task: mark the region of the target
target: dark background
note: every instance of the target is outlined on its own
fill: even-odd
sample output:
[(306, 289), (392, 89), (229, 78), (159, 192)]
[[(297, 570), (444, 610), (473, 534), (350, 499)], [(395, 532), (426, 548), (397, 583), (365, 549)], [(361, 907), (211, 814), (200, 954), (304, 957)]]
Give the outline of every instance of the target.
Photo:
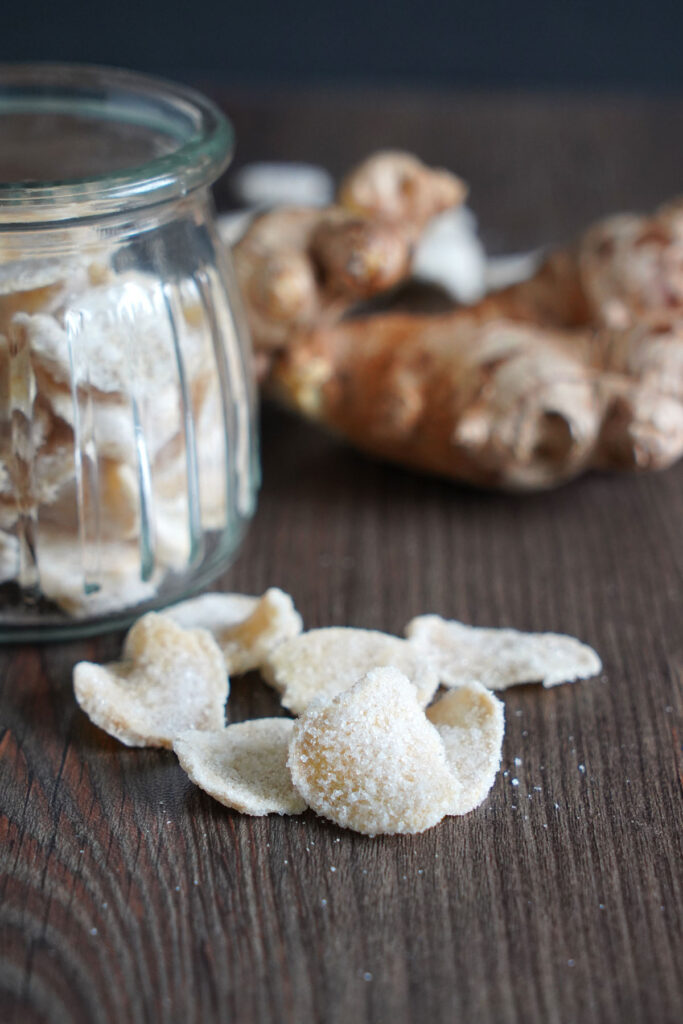
[(174, 6), (173, 0), (123, 0), (113, 3), (61, 0), (46, 6), (3, 0), (0, 36), (0, 60), (77, 60), (126, 66), (189, 80), (252, 86), (279, 84), (438, 86), (611, 89), (651, 92), (680, 91), (683, 86), (683, 2), (679, 0), (588, 0), (468, 0), (427, 0), (405, 3), (382, 0), (345, 0), (344, 4), (280, 2), (276, 0), (201, 0)]

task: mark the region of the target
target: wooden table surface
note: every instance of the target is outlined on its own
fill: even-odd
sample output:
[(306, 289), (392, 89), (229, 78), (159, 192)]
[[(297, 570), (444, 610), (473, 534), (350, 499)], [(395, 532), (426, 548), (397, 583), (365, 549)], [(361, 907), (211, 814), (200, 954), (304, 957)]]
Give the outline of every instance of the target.
[[(0, 1021), (11, 1022), (225, 1022), (521, 1022), (535, 1024), (681, 1021), (682, 1017), (681, 797), (676, 722), (683, 672), (683, 465), (661, 475), (627, 479), (593, 475), (553, 493), (524, 497), (479, 493), (374, 463), (282, 413), (266, 410), (263, 425), (264, 484), (259, 511), (241, 554), (221, 584), (252, 594), (276, 584), (292, 592), (308, 626), (344, 624), (399, 631), (410, 617), (429, 610), (480, 624), (567, 631), (595, 645), (605, 662), (602, 678), (546, 691), (535, 685), (509, 691), (502, 772), (484, 806), (462, 819), (450, 819), (420, 837), (368, 838), (338, 829), (315, 817), (251, 819), (232, 813), (193, 788), (169, 752), (126, 750), (92, 726), (74, 704), (70, 669), (78, 659), (107, 659), (117, 654), (121, 637), (2, 650), (0, 661)], [(563, 237), (603, 212), (624, 206), (649, 206), (682, 189), (683, 101), (358, 94), (354, 96), (221, 96), (236, 122), (240, 159), (293, 158), (324, 161), (336, 172), (378, 144), (407, 146), (466, 175), (488, 244), (501, 252)], [(277, 700), (256, 676), (234, 681), (229, 707), (231, 719), (278, 713)]]

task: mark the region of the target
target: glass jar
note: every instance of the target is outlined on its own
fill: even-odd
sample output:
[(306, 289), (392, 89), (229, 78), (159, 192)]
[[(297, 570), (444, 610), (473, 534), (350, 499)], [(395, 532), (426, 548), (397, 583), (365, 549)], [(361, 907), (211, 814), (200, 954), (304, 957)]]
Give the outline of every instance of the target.
[(190, 90), (124, 71), (75, 66), (0, 66), (0, 576), (0, 640), (87, 634), (124, 625), (136, 615), (197, 591), (227, 566), (254, 510), (258, 480), (254, 387), (249, 348), (228, 253), (217, 238), (210, 187), (230, 161), (232, 128), (213, 104)]

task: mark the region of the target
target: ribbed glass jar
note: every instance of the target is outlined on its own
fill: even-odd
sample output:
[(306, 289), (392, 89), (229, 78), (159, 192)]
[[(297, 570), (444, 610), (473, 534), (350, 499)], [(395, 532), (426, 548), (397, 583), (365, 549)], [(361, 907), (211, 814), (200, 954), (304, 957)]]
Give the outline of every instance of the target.
[(229, 162), (233, 135), (227, 121), (211, 103), (192, 91), (125, 71), (73, 66), (0, 66), (0, 641), (82, 635), (125, 624), (136, 615), (197, 590), (227, 566), (254, 510), (259, 477), (250, 353), (229, 258), (216, 233), (210, 187)]

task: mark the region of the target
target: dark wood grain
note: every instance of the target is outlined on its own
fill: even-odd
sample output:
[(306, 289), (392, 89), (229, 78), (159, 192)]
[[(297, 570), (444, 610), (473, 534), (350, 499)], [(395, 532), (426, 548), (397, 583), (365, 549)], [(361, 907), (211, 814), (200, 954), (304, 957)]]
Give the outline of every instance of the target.
[[(251, 593), (277, 584), (291, 591), (309, 626), (338, 623), (400, 631), (410, 616), (431, 610), (477, 623), (568, 631), (597, 646), (606, 667), (600, 680), (544, 691), (535, 685), (508, 692), (503, 771), (483, 808), (417, 837), (367, 838), (342, 831), (314, 817), (250, 819), (224, 809), (190, 785), (170, 753), (126, 750), (94, 728), (74, 705), (69, 674), (76, 659), (109, 659), (120, 647), (116, 635), (67, 645), (3, 649), (0, 657), (0, 1022), (177, 1022), (474, 1022), (542, 1024), (675, 1023), (683, 1017), (681, 864), (680, 689), (683, 682), (683, 467), (641, 478), (588, 477), (554, 493), (525, 497), (480, 493), (373, 463), (284, 414), (266, 409), (263, 426), (264, 488), (255, 524), (224, 585)], [(681, 186), (683, 102), (357, 96), (289, 99), (226, 97), (242, 140), (239, 157), (293, 157), (325, 161), (336, 170), (376, 144), (407, 144), (466, 173), (487, 234), (502, 250), (568, 234), (594, 215), (623, 204), (648, 206)], [(233, 683), (231, 719), (279, 712), (274, 697), (255, 675)]]

